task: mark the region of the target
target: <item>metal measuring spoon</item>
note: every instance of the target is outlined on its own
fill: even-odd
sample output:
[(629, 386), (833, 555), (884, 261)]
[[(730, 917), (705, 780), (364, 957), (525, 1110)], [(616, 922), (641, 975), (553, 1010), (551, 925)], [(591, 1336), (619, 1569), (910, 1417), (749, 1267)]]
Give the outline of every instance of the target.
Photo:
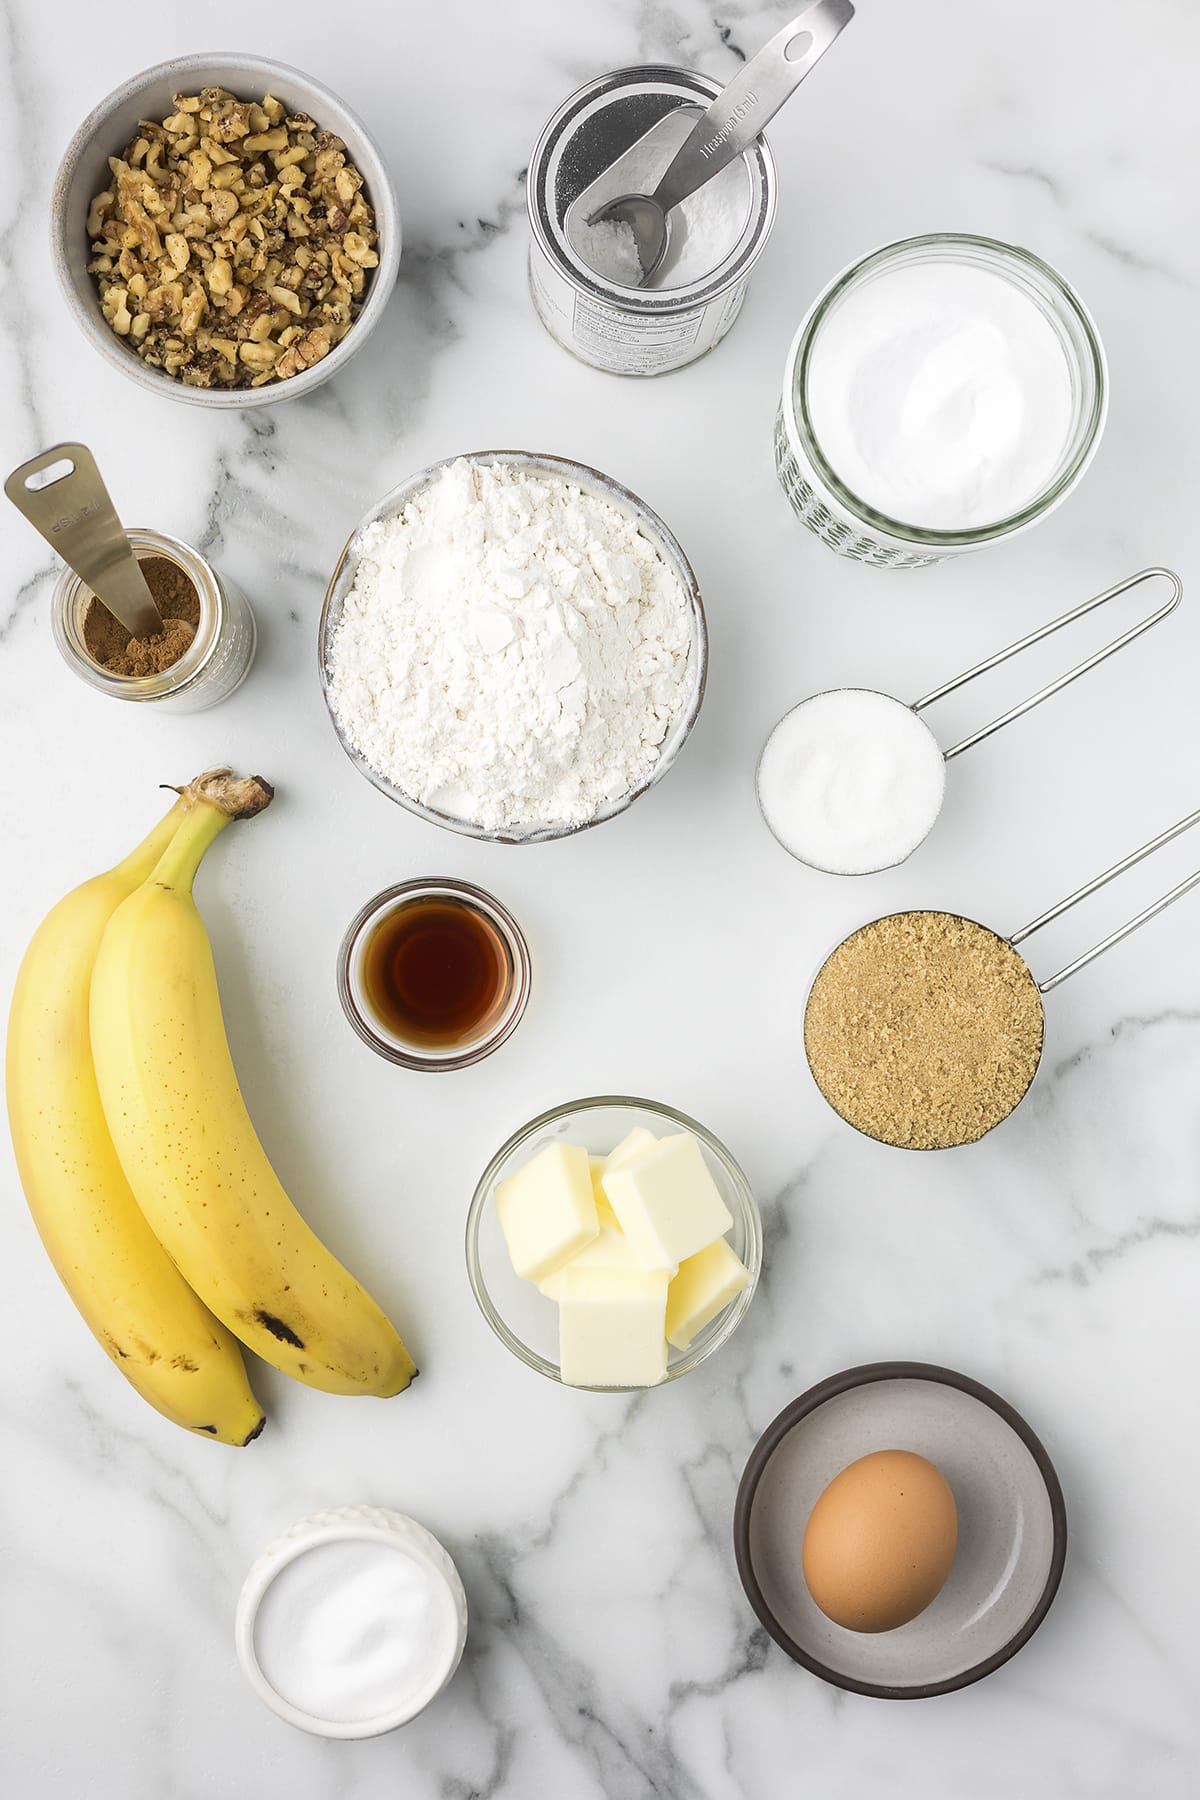
[[(64, 443), (48, 449), (16, 468), (5, 481), (5, 494), (134, 639), (152, 638), (163, 631), (163, 620), (90, 451), (80, 443)], [(60, 475), (53, 472), (59, 465), (65, 465)]]
[(638, 285), (645, 286), (661, 265), (670, 245), (670, 211), (708, 182), (750, 145), (854, 16), (851, 0), (815, 0), (762, 48), (717, 97), (689, 133), (651, 195), (631, 193), (609, 200), (588, 219), (589, 226), (605, 220), (628, 224), (633, 231), (642, 272)]

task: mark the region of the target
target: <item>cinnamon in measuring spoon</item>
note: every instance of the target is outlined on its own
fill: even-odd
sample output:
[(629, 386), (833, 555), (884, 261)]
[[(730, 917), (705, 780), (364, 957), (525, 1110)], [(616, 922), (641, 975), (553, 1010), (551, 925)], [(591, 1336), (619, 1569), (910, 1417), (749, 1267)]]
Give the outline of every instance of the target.
[(200, 603), (196, 587), (180, 566), (164, 556), (158, 555), (138, 559), (143, 574), (164, 621), (162, 630), (149, 638), (132, 638), (97, 596), (91, 597), (82, 624), (84, 645), (95, 662), (113, 674), (133, 679), (163, 673), (180, 660), (194, 639), (200, 617)]

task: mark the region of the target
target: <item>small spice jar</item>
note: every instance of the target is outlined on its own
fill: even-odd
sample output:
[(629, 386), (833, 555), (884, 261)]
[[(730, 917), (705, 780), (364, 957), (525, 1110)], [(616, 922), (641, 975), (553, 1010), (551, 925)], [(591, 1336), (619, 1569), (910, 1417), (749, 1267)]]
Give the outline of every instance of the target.
[[(52, 597), (51, 616), (55, 640), (67, 664), (94, 689), (122, 700), (151, 702), (176, 713), (202, 711), (229, 697), (243, 681), (252, 664), (256, 645), (256, 623), (245, 596), (194, 548), (161, 532), (131, 528), (126, 536), (141, 564), (158, 565), (163, 593), (189, 599), (188, 610), (162, 606), (165, 617), (176, 609), (182, 619), (194, 614), (194, 634), (179, 654), (164, 667), (155, 667), (158, 657), (113, 656), (114, 666), (107, 666), (104, 628), (121, 630), (74, 570), (64, 567)], [(189, 589), (194, 590), (195, 604), (190, 604)]]

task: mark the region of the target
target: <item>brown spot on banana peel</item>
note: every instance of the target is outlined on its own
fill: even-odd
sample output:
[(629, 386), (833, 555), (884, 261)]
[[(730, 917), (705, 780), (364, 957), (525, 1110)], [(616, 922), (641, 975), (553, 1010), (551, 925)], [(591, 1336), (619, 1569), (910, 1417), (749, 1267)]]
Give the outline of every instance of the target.
[(276, 1316), (260, 1308), (251, 1315), (254, 1322), (260, 1325), (280, 1341), (299, 1349), (306, 1348), (304, 1341), (287, 1323)]

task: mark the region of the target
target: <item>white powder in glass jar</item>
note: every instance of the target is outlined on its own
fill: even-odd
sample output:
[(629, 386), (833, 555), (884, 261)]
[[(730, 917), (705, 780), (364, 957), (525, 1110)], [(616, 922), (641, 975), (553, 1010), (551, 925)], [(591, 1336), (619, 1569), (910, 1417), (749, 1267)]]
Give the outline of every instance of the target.
[(807, 402), (815, 437), (830, 467), (853, 494), (886, 517), (919, 528), (952, 531), (991, 526), (1015, 514), (1045, 492), (1062, 465), (1075, 414), (1071, 364), (1057, 329), (1034, 295), (1008, 276), (973, 264), (931, 261), (881, 269), (837, 299), (813, 340), (807, 372)]
[(647, 779), (692, 688), (692, 623), (688, 599), (675, 573), (633, 519), (608, 500), (555, 474), (500, 462), (484, 466), (460, 458), (393, 516), (367, 526), (356, 546), (356, 572), (328, 650), (330, 704), (344, 735), (370, 766), (414, 800), (489, 830), (582, 823)]

